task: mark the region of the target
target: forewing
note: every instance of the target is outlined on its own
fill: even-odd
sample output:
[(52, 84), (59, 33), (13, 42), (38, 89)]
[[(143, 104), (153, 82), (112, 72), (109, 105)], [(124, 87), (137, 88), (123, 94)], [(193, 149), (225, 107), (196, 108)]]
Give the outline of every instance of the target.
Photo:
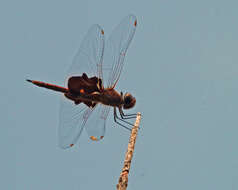
[(73, 60), (73, 62), (67, 74), (66, 81), (67, 83), (67, 79), (72, 76), (80, 76), (84, 73), (86, 73), (88, 77), (92, 77), (95, 76), (102, 79), (102, 63), (104, 51), (104, 32), (102, 28), (98, 25), (93, 25), (88, 31), (85, 37), (82, 42), (78, 51)]
[(115, 28), (107, 41), (106, 41), (104, 58), (103, 69), (104, 78), (104, 82), (107, 81), (106, 87), (114, 87), (116, 84), (120, 76), (124, 63), (124, 59), (128, 48), (134, 35), (137, 23), (136, 17), (133, 15), (128, 15), (127, 17), (123, 19), (119, 25)]
[[(68, 78), (72, 76), (81, 76), (84, 72), (90, 77), (95, 76), (102, 79), (102, 63), (104, 48), (104, 33), (99, 25), (93, 25), (89, 30), (82, 42), (80, 47), (77, 53), (74, 58), (71, 66), (67, 73), (65, 82), (66, 88), (67, 86)], [(89, 116), (93, 109), (89, 108), (82, 103), (78, 105), (75, 105), (74, 102), (63, 97), (62, 99), (61, 97), (60, 110), (59, 137), (59, 146), (62, 148), (68, 148), (75, 144), (78, 139)]]
[(89, 117), (85, 127), (88, 134), (90, 138), (90, 139), (95, 141), (99, 140), (103, 138), (105, 133), (106, 122), (108, 115), (108, 114), (110, 110), (110, 106), (105, 106), (101, 104), (97, 104), (95, 110), (91, 113), (90, 117)]

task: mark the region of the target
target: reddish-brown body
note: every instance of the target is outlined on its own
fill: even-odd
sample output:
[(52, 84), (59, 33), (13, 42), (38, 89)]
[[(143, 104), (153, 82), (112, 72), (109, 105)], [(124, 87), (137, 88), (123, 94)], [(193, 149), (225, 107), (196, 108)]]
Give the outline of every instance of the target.
[[(75, 103), (76, 104), (83, 102), (84, 103), (87, 105), (88, 102), (97, 103), (101, 103), (105, 105), (116, 107), (118, 107), (122, 105), (123, 104), (123, 100), (121, 96), (117, 91), (112, 88), (107, 88), (109, 89), (104, 89), (100, 92), (94, 92), (90, 94), (83, 93), (77, 94), (72, 94), (69, 92), (64, 95), (69, 99), (73, 100)], [(92, 104), (92, 107), (94, 107), (94, 104)]]
[(26, 80), (40, 87), (42, 87), (56, 91), (64, 93), (65, 97), (73, 101), (77, 105), (81, 103), (83, 103), (89, 107), (93, 108), (97, 103), (100, 103), (109, 106), (121, 108), (123, 106), (124, 109), (128, 109), (134, 106), (136, 99), (133, 97), (128, 93), (125, 94), (124, 97), (120, 94), (113, 88), (104, 88), (102, 85), (102, 81), (101, 79), (96, 77), (92, 77), (88, 78), (87, 74), (83, 73), (82, 76), (73, 76), (68, 79), (68, 88), (66, 88), (59, 86), (51, 84), (33, 80)]
[(102, 93), (100, 99), (101, 97), (100, 101), (101, 103), (106, 105), (119, 107), (120, 106), (123, 104), (123, 99), (121, 95), (115, 90), (112, 88), (108, 88), (110, 89), (105, 89)]
[[(90, 107), (94, 107), (97, 103), (101, 103), (105, 105), (116, 107), (120, 107), (123, 103), (123, 99), (121, 95), (115, 90), (112, 88), (96, 88), (93, 92), (89, 93), (88, 94), (88, 89), (87, 89), (81, 85), (81, 88), (77, 87), (77, 91), (72, 88), (72, 89), (59, 86), (39, 81), (31, 80), (26, 80), (40, 87), (42, 87), (56, 91), (64, 93), (67, 98), (75, 102), (75, 104), (83, 103)], [(69, 78), (69, 87), (71, 82)], [(76, 84), (80, 84), (80, 83), (79, 79), (77, 82), (79, 82)], [(96, 82), (95, 85), (97, 85)]]

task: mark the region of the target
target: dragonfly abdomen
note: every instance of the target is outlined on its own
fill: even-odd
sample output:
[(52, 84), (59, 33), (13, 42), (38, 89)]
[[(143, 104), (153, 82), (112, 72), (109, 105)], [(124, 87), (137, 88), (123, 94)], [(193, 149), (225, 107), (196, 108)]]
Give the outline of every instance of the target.
[(52, 84), (47, 83), (39, 81), (33, 80), (31, 80), (27, 79), (26, 81), (30, 82), (37, 86), (49, 89), (60, 92), (67, 93), (68, 91), (68, 89), (63, 87)]

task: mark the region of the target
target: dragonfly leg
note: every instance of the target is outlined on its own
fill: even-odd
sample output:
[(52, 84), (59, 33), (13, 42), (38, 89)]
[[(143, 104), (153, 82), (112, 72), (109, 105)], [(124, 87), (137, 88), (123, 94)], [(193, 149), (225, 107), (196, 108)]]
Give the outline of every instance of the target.
[(119, 109), (118, 107), (120, 115), (122, 119), (132, 119), (136, 118), (137, 114), (124, 114), (124, 113), (121, 107)]
[[(128, 123), (125, 121), (124, 120), (127, 119), (133, 119), (137, 117), (137, 114), (124, 114), (123, 110), (120, 108), (122, 107), (118, 108), (119, 110), (120, 115), (124, 122)], [(140, 130), (140, 127), (139, 128)]]
[(128, 127), (124, 125), (117, 121), (117, 119), (121, 119), (119, 118), (118, 117), (116, 113), (116, 109), (114, 107), (114, 121), (119, 125), (130, 131), (131, 131), (131, 128)]
[[(114, 117), (116, 120), (120, 120), (120, 121), (132, 126), (133, 126), (135, 125), (131, 123), (121, 118), (120, 118), (117, 116), (116, 107), (114, 107)], [(117, 122), (118, 124), (118, 121)]]

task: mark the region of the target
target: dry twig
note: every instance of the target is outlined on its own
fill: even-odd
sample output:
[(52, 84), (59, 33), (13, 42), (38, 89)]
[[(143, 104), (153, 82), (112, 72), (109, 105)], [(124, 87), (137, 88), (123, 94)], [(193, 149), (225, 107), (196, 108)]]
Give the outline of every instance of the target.
[(128, 148), (125, 156), (124, 165), (121, 173), (119, 179), (117, 186), (117, 190), (126, 190), (128, 183), (128, 176), (131, 164), (131, 162), (133, 155), (136, 139), (138, 131), (140, 121), (141, 117), (141, 114), (139, 113), (137, 113), (137, 115), (135, 123), (133, 128), (132, 129), (130, 139), (128, 144)]

